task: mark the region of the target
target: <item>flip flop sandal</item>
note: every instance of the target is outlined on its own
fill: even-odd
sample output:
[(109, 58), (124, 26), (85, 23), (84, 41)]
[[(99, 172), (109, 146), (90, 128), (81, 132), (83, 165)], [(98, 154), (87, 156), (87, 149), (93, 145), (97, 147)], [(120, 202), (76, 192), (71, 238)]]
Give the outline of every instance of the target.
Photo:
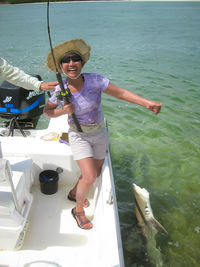
[(72, 216), (73, 216), (77, 223), (78, 227), (82, 228), (80, 229), (88, 230), (92, 228), (94, 226), (92, 226), (88, 228), (84, 228), (84, 224), (85, 225), (89, 223), (91, 223), (86, 217), (86, 219), (84, 222), (81, 218), (81, 216), (85, 216), (84, 210), (83, 212), (76, 212), (74, 207), (71, 211)]
[[(74, 193), (73, 195), (71, 190), (68, 195), (69, 196), (67, 196), (70, 201), (76, 202), (76, 198)], [(85, 208), (89, 207), (90, 204), (88, 200), (87, 201), (86, 205), (84, 201), (84, 203), (83, 207)]]

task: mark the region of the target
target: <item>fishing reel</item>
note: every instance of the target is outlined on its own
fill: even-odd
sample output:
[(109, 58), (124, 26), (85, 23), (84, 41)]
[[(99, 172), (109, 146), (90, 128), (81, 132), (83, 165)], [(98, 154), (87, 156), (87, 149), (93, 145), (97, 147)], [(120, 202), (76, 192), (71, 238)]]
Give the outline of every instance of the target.
[(63, 101), (70, 98), (71, 96), (71, 92), (67, 89), (65, 89), (65, 91), (60, 90), (56, 96), (58, 99)]
[[(71, 93), (68, 89), (65, 89), (65, 91), (60, 90), (56, 92), (56, 98), (60, 100), (61, 101), (66, 101), (67, 98), (69, 100), (72, 94)], [(51, 97), (51, 92), (48, 91), (47, 93), (49, 98)]]

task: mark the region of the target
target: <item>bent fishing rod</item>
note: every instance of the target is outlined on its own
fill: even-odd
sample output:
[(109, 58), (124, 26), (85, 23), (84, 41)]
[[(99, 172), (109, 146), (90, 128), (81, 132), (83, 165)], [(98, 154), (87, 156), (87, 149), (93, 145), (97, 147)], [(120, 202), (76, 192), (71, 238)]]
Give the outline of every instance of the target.
[[(58, 69), (56, 63), (53, 49), (52, 44), (50, 31), (49, 18), (49, 0), (47, 2), (47, 25), (49, 41), (51, 52), (54, 64), (56, 71), (56, 76), (60, 86), (62, 92), (61, 93), (62, 98), (63, 98), (66, 103), (66, 104), (70, 104), (71, 100), (70, 102), (71, 93), (67, 83), (67, 88), (64, 88), (63, 80), (62, 79), (61, 75), (58, 71)], [(74, 112), (72, 115), (71, 113), (74, 122), (78, 131), (81, 132), (83, 132), (80, 125), (78, 120)]]

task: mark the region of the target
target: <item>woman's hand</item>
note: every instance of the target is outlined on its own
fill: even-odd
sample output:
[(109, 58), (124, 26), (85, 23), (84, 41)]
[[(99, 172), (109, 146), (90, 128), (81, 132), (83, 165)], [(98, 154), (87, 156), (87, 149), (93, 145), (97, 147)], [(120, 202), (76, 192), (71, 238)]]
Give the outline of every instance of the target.
[(72, 103), (68, 103), (70, 104), (65, 104), (62, 109), (65, 114), (69, 114), (70, 115), (74, 113), (75, 111), (74, 107)]
[(150, 110), (156, 114), (158, 114), (160, 111), (162, 106), (163, 105), (155, 101), (149, 101), (149, 102), (146, 107), (146, 108)]

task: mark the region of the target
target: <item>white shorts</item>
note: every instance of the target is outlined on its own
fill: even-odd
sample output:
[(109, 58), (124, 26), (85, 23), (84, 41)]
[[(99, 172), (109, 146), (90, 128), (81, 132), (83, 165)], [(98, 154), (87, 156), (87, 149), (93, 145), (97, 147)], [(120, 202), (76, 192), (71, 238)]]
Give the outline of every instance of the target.
[(69, 141), (73, 156), (74, 160), (79, 160), (85, 158), (92, 157), (96, 159), (104, 159), (108, 150), (109, 142), (109, 138), (108, 133), (106, 128), (102, 129), (96, 133), (92, 133), (78, 132), (71, 129), (69, 129), (68, 138), (69, 136)]

